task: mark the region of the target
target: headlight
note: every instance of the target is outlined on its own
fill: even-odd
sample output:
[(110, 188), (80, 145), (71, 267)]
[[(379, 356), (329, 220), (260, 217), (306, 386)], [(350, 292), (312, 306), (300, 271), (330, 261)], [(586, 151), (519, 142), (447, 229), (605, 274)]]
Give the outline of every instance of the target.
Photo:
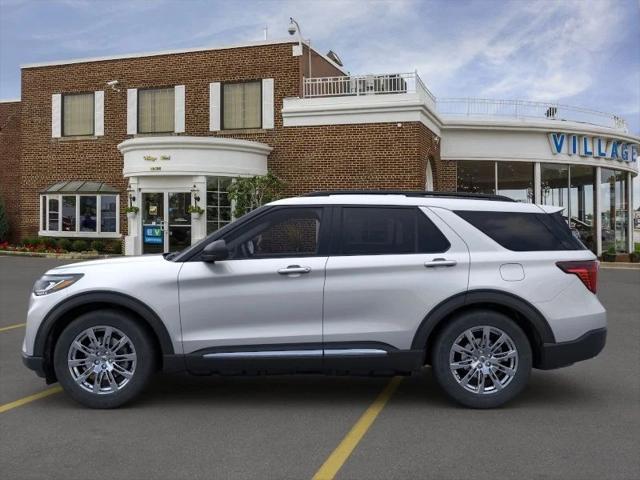
[(35, 282), (33, 289), (34, 294), (37, 296), (45, 295), (59, 291), (70, 286), (80, 279), (84, 275), (80, 274), (62, 274), (58, 275), (45, 275)]

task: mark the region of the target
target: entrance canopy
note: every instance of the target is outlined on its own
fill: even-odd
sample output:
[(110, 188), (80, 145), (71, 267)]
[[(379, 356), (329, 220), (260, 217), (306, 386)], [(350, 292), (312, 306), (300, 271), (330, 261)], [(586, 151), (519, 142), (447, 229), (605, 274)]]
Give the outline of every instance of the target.
[(42, 194), (56, 193), (57, 194), (96, 194), (100, 193), (107, 194), (116, 194), (120, 192), (120, 190), (103, 182), (89, 181), (73, 180), (71, 181), (64, 181), (56, 183), (41, 191)]

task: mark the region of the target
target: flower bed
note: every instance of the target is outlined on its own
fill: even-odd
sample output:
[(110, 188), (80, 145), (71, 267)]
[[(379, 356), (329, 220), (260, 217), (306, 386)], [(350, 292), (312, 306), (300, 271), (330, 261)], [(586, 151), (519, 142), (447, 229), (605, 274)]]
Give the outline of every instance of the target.
[(61, 238), (36, 237), (34, 238), (26, 238), (21, 242), (17, 244), (10, 244), (8, 241), (0, 242), (0, 252), (9, 252), (28, 254), (49, 254), (58, 255), (72, 253), (85, 253), (94, 255), (101, 254), (122, 254), (122, 246), (120, 240), (111, 241), (98, 239), (94, 240), (73, 239)]

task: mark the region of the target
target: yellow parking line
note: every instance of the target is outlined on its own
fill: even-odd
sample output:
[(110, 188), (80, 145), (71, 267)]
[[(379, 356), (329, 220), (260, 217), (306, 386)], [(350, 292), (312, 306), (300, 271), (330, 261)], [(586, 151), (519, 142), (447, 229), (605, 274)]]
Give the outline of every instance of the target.
[(0, 405), (0, 413), (4, 413), (8, 411), (39, 399), (44, 398), (62, 391), (62, 388), (58, 385), (52, 387), (38, 393), (16, 400), (12, 402)]
[(11, 325), (4, 327), (0, 327), (0, 332), (2, 332), (10, 330), (15, 329), (26, 326), (26, 323), (22, 323), (18, 324)]
[(384, 389), (354, 425), (349, 432), (316, 473), (312, 480), (332, 480), (355, 449), (395, 391), (401, 382), (403, 377), (396, 376), (391, 379)]

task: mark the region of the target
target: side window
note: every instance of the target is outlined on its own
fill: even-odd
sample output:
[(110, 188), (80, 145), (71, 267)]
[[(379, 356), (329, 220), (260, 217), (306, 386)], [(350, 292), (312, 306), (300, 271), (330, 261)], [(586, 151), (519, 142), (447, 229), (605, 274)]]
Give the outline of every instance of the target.
[(268, 258), (306, 256), (314, 256), (318, 254), (320, 228), (322, 219), (322, 208), (309, 207), (279, 209), (266, 214), (251, 222), (240, 231), (225, 239), (230, 251), (230, 259)]
[(340, 252), (344, 255), (410, 254), (415, 253), (432, 253), (446, 251), (450, 245), (446, 238), (420, 210), (415, 208), (371, 207), (342, 207)]

